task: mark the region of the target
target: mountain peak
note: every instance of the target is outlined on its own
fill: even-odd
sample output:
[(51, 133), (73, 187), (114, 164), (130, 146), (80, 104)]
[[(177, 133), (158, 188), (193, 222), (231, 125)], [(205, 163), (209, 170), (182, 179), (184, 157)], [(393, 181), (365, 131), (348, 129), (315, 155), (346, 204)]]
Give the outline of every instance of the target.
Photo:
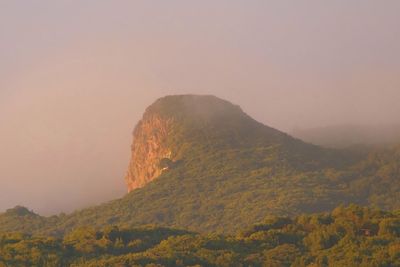
[[(172, 163), (181, 159), (183, 153), (182, 148), (213, 142), (212, 146), (223, 141), (232, 145), (252, 137), (254, 128), (260, 128), (260, 124), (244, 113), (240, 107), (220, 98), (210, 95), (174, 95), (160, 98), (147, 108), (142, 118), (136, 126), (133, 134), (132, 155), (126, 178), (129, 192), (137, 188), (142, 187), (159, 176), (171, 166), (165, 166), (166, 161)], [(279, 131), (268, 128), (274, 138), (279, 135)]]
[(229, 102), (212, 95), (171, 95), (160, 98), (146, 109), (145, 115), (157, 113), (163, 117), (172, 117), (176, 119), (188, 118), (197, 119), (205, 119), (203, 120), (218, 118), (222, 116), (231, 116), (244, 115), (244, 113), (240, 107)]
[[(141, 120), (135, 128), (133, 135), (133, 143), (131, 149), (132, 155), (126, 177), (128, 192), (144, 186), (169, 170), (179, 162), (197, 153), (199, 158), (223, 151), (244, 150), (259, 148), (271, 149), (280, 154), (282, 158), (281, 164), (306, 168), (314, 168), (310, 165), (320, 164), (323, 160), (330, 161), (322, 154), (326, 152), (319, 148), (295, 139), (284, 133), (255, 121), (238, 106), (214, 96), (186, 95), (176, 95), (160, 98), (147, 108)], [(308, 151), (305, 156), (303, 151)]]

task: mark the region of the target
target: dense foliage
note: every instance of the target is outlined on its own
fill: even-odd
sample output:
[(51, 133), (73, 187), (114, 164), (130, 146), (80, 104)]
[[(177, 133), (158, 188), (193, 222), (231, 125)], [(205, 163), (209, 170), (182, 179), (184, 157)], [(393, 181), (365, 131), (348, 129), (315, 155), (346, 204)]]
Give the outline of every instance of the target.
[(60, 238), (34, 236), (18, 233), (0, 233), (0, 266), (172, 266), (347, 266), (400, 266), (400, 213), (391, 213), (352, 205), (347, 207), (339, 206), (330, 213), (303, 215), (294, 218), (270, 216), (264, 219), (262, 223), (253, 226), (234, 235), (201, 234), (165, 228), (147, 227), (132, 229), (109, 226), (101, 230), (97, 230), (91, 227), (78, 228)]

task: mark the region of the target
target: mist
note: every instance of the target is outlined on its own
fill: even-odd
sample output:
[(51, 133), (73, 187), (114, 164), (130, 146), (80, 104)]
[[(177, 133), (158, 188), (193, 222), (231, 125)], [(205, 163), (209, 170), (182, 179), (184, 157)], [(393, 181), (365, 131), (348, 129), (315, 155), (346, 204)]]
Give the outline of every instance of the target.
[(337, 125), (400, 125), (400, 38), (400, 1), (306, 1), (157, 1), (46, 1), (1, 1), (0, 9), (0, 211), (19, 205), (24, 205), (41, 214), (47, 215), (71, 211), (123, 196), (126, 192), (124, 177), (129, 161), (132, 130), (147, 106), (160, 97), (173, 94), (212, 94), (241, 106), (244, 111), (260, 122), (287, 132), (297, 128), (304, 129)]

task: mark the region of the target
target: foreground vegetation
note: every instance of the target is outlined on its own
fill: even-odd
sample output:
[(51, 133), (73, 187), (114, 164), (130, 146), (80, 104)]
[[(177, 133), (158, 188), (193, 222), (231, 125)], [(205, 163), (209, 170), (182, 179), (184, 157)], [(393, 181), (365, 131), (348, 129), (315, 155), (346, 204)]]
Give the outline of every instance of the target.
[(34, 236), (18, 233), (0, 233), (0, 266), (200, 266), (400, 266), (400, 213), (385, 212), (352, 205), (347, 207), (340, 206), (329, 213), (301, 215), (293, 219), (286, 217), (266, 217), (263, 222), (233, 235), (199, 234), (186, 231), (148, 226), (134, 229), (109, 226), (99, 231), (90, 227), (78, 228), (60, 238)]

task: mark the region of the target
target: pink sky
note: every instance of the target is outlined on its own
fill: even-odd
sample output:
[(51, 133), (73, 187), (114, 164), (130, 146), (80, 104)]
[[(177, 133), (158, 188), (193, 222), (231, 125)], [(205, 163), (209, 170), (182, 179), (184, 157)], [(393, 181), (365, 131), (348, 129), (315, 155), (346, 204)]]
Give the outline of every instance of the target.
[(370, 124), (399, 123), (400, 105), (400, 2), (396, 0), (378, 1), (339, 0), (335, 1), (130, 1), (46, 1), (1, 1), (0, 6), (0, 199), (0, 211), (21, 203), (43, 214), (69, 211), (122, 196), (126, 191), (123, 179), (128, 162), (132, 130), (145, 108), (157, 98), (167, 94), (189, 93), (217, 95), (242, 106), (245, 111), (261, 122), (286, 131), (299, 127), (303, 128), (347, 123)]

